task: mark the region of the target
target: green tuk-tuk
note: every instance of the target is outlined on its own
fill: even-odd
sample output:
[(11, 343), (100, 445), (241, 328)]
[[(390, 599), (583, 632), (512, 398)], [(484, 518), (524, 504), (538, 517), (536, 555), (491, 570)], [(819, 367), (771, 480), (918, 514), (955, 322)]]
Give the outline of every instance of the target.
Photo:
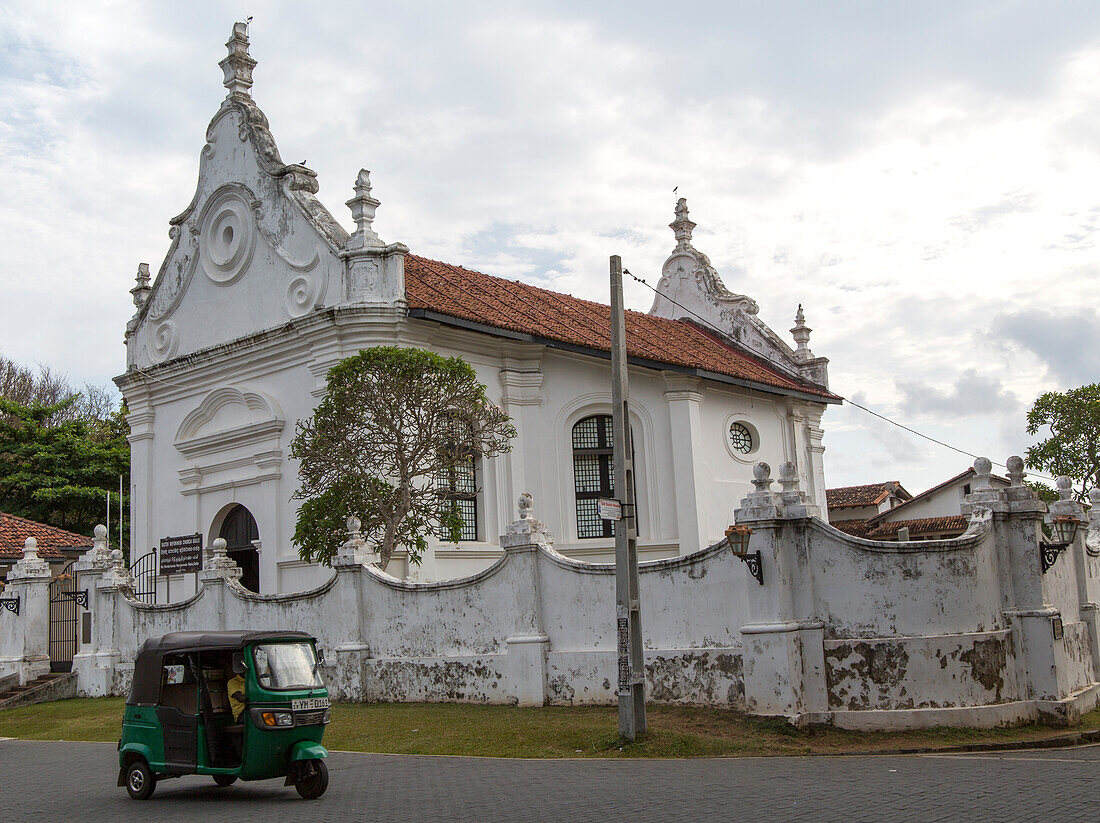
[(138, 651), (118, 748), (120, 768), (118, 782), (135, 800), (151, 797), (157, 780), (189, 774), (211, 775), (218, 786), (228, 786), (237, 780), (258, 780), (284, 776), (304, 799), (320, 798), (328, 786), (327, 751), (321, 744), (325, 725), (329, 722), (330, 699), (317, 670), (321, 659), (313, 636), (300, 632), (219, 631), (215, 632), (177, 632), (146, 640)]

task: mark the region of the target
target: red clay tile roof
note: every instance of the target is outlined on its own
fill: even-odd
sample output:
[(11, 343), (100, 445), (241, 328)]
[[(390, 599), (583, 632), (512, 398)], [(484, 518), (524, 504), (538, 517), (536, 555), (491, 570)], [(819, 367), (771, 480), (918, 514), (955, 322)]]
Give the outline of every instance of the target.
[[(457, 266), (408, 254), (405, 259), (406, 297), (410, 309), (426, 311), (488, 326), (600, 351), (611, 352), (609, 306), (513, 281), (502, 279)], [(689, 322), (626, 311), (627, 349), (630, 357), (711, 372), (768, 386), (811, 394), (836, 402), (839, 398), (814, 385), (785, 376), (713, 334)]]
[(867, 520), (841, 520), (831, 522), (830, 525), (839, 530), (853, 536), (862, 537), (866, 537), (869, 530), (869, 526)]
[(0, 561), (17, 560), (22, 558), (26, 538), (33, 537), (37, 540), (37, 546), (39, 557), (46, 560), (60, 560), (65, 558), (60, 549), (89, 548), (93, 545), (91, 538), (10, 514), (0, 512)]
[[(869, 519), (877, 521), (884, 519), (905, 506), (920, 501), (951, 484), (976, 473), (972, 467), (935, 486), (928, 489), (898, 505)], [(1008, 479), (994, 474), (990, 474), (992, 481), (1005, 485), (1009, 485)]]
[(909, 527), (910, 537), (934, 534), (942, 534), (955, 535), (960, 534), (966, 530), (968, 523), (967, 518), (960, 515), (893, 521), (883, 523), (875, 527), (864, 536), (870, 539), (895, 538), (901, 527)]
[(828, 509), (872, 506), (878, 504), (890, 494), (896, 492), (901, 497), (910, 498), (909, 493), (901, 486), (900, 481), (887, 481), (887, 482), (857, 486), (835, 488), (826, 490)]

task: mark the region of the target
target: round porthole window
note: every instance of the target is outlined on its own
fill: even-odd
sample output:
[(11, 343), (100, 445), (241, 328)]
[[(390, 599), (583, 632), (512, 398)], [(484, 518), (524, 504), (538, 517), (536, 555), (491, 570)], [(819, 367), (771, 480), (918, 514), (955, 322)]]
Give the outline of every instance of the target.
[(729, 444), (733, 451), (746, 455), (753, 451), (754, 445), (752, 434), (748, 428), (741, 423), (735, 422), (729, 426)]

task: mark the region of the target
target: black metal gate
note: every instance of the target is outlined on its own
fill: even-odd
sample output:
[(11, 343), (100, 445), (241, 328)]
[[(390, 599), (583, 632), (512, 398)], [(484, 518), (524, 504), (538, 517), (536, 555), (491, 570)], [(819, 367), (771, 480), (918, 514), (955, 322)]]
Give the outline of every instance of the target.
[(134, 582), (134, 594), (137, 599), (145, 603), (152, 604), (156, 603), (157, 564), (157, 554), (154, 550), (134, 562), (129, 568), (130, 573)]
[(71, 672), (73, 657), (77, 650), (78, 638), (78, 625), (77, 616), (80, 605), (87, 607), (87, 592), (78, 590), (78, 579), (74, 561), (67, 564), (59, 575), (50, 584), (50, 629), (49, 646), (52, 672)]

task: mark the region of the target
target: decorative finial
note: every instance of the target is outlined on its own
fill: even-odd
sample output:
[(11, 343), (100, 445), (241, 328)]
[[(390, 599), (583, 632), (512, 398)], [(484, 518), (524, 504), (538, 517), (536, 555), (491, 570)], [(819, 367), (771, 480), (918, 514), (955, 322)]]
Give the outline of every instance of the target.
[(230, 95), (236, 94), (249, 95), (249, 90), (253, 84), (252, 72), (257, 63), (249, 54), (248, 24), (253, 18), (249, 17), (246, 21), (234, 23), (231, 38), (225, 43), (229, 53), (218, 65), (223, 69), (224, 77), (223, 84), (229, 91)]
[(528, 492), (523, 492), (518, 499), (518, 516), (519, 520), (526, 520), (533, 517), (532, 509), (533, 507), (533, 496)]
[(347, 248), (352, 249), (370, 247), (381, 247), (385, 245), (379, 236), (373, 231), (372, 224), (377, 209), (380, 205), (380, 201), (371, 196), (371, 187), (368, 170), (362, 168), (358, 175), (354, 186), (355, 196), (346, 202), (352, 213), (353, 218), (357, 225), (356, 231), (346, 244)]
[(133, 297), (134, 304), (137, 308), (141, 308), (147, 300), (151, 291), (150, 282), (151, 277), (148, 263), (139, 263), (138, 270), (135, 279), (137, 284), (130, 291)]
[(756, 493), (769, 493), (772, 482), (770, 465), (765, 462), (759, 462), (753, 466), (753, 484), (756, 488)]
[(795, 325), (790, 330), (794, 340), (797, 345), (796, 355), (802, 358), (810, 358), (813, 356), (808, 347), (808, 343), (812, 329), (805, 324), (805, 316), (800, 302), (795, 317)]
[(688, 218), (688, 208), (686, 202), (686, 198), (681, 197), (678, 200), (674, 210), (675, 220), (668, 225), (673, 229), (677, 244), (677, 250), (687, 248), (691, 243), (693, 230), (697, 225)]
[(37, 547), (37, 540), (33, 537), (27, 537), (24, 544), (23, 559), (29, 563), (32, 563), (38, 560)]
[(992, 463), (990, 459), (985, 457), (979, 457), (975, 459), (973, 466), (975, 473), (975, 480), (972, 487), (976, 490), (985, 490), (991, 488), (990, 477), (992, 469)]
[(1072, 480), (1067, 476), (1059, 476), (1056, 480), (1056, 485), (1060, 500), (1070, 500), (1073, 496)]
[(1024, 469), (1024, 460), (1019, 456), (1013, 455), (1006, 459), (1006, 465), (1007, 475), (1010, 481), (1010, 486), (1017, 487), (1023, 486), (1024, 479), (1026, 476)]

